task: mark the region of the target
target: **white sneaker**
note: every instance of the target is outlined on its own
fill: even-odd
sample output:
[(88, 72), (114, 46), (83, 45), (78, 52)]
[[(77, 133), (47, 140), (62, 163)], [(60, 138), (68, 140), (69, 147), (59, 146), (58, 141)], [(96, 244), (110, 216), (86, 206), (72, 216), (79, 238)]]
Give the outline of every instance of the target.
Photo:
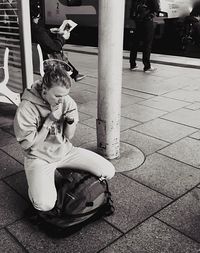
[(130, 66), (130, 70), (133, 71), (134, 71), (140, 68), (138, 68), (138, 65), (137, 65), (132, 68)]
[(145, 73), (150, 73), (155, 71), (157, 69), (153, 67), (148, 68), (150, 69), (144, 70)]

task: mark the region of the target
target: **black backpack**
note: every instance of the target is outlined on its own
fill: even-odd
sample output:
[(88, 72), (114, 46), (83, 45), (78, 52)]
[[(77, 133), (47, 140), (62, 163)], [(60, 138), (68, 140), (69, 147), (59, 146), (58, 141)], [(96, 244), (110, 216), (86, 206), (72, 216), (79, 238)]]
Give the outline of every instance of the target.
[(111, 199), (111, 194), (109, 190), (107, 181), (104, 179), (102, 180), (95, 176), (86, 172), (74, 171), (66, 176), (61, 176), (57, 185), (57, 201), (55, 206), (52, 210), (45, 212), (35, 210), (31, 215), (29, 213), (29, 219), (35, 224), (50, 237), (64, 237), (70, 235), (79, 230), (85, 225), (102, 217), (107, 216), (113, 214), (114, 210), (113, 203)]
[(136, 0), (133, 4), (131, 12), (131, 18), (139, 20), (148, 20), (150, 17), (150, 10), (147, 4), (147, 0)]

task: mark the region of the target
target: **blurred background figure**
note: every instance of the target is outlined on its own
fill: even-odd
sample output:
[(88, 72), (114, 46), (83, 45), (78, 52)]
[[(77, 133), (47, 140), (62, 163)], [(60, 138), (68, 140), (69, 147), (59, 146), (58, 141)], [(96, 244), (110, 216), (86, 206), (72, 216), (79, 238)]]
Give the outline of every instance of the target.
[(143, 42), (143, 49), (142, 47), (143, 54), (143, 58), (142, 58), (144, 66), (144, 72), (150, 72), (154, 70), (156, 70), (151, 66), (150, 59), (151, 49), (153, 40), (154, 32), (154, 26), (153, 19), (159, 11), (159, 7), (158, 0), (132, 0), (132, 3), (130, 13), (130, 18), (132, 18), (135, 22), (135, 29), (134, 33), (133, 40), (131, 43), (130, 56), (130, 69), (133, 70), (137, 69), (138, 67), (136, 63), (137, 53), (139, 48), (140, 42)]
[(70, 32), (66, 31), (62, 33), (53, 33), (49, 30), (46, 29), (41, 21), (41, 14), (40, 7), (37, 3), (33, 2), (31, 2), (30, 11), (32, 12), (30, 13), (31, 19), (31, 28), (32, 42), (40, 44), (43, 54), (44, 61), (50, 57), (51, 58), (55, 58), (66, 61), (71, 67), (72, 68), (72, 72), (71, 76), (75, 81), (79, 81), (86, 77), (84, 76), (86, 75), (79, 74), (78, 70), (70, 63), (67, 56), (63, 53), (63, 49), (62, 49), (66, 41), (70, 36)]

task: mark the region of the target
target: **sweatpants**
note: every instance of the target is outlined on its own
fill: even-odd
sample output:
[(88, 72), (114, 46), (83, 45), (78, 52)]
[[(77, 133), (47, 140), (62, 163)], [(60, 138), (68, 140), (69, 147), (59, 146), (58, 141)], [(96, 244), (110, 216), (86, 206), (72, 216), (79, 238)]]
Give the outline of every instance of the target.
[(115, 173), (115, 169), (111, 162), (110, 162), (101, 156), (91, 151), (81, 148), (76, 147), (72, 147), (71, 151), (61, 160), (53, 163), (49, 163), (46, 161), (38, 158), (34, 159), (25, 157), (24, 165), (28, 186), (28, 191), (29, 197), (33, 205), (37, 210), (46, 211), (51, 210), (54, 206), (57, 199), (57, 193), (55, 185), (55, 169), (78, 169), (89, 172), (99, 177), (102, 176), (107, 179), (111, 179)]

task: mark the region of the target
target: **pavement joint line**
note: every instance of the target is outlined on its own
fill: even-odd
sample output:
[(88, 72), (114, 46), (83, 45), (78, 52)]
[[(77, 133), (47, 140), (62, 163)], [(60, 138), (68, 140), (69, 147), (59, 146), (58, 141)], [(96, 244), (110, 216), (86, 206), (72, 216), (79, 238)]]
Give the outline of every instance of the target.
[[(159, 154), (160, 155), (164, 156), (171, 159), (183, 164), (184, 164), (198, 170), (200, 170), (200, 168), (196, 167), (193, 165), (187, 163), (183, 161), (181, 161), (173, 157), (171, 157), (165, 154), (161, 153), (160, 153), (156, 151), (155, 153)], [(198, 183), (199, 185), (200, 183), (200, 182)]]
[(13, 186), (9, 184), (3, 179), (0, 180), (2, 181), (11, 189), (25, 201), (25, 202), (30, 203), (21, 193), (16, 190)]
[(157, 220), (171, 228), (181, 234), (195, 242), (197, 242), (199, 245), (200, 242), (200, 241), (199, 241), (194, 238), (193, 238), (190, 236), (179, 230), (166, 222), (161, 219), (159, 219), (159, 218), (155, 216), (154, 218), (157, 219)]
[[(151, 62), (154, 63), (162, 65), (168, 65), (177, 67), (186, 68), (200, 69), (200, 66), (199, 66), (192, 64), (181, 63), (171, 62), (160, 60), (153, 60), (152, 58)], [(98, 55), (98, 52), (93, 52), (84, 50), (72, 49), (68, 48), (70, 49), (64, 49), (63, 51), (78, 53), (92, 55)], [(128, 60), (129, 60), (129, 56), (123, 56), (123, 59)], [(138, 61), (142, 62), (142, 59), (141, 58), (137, 58), (137, 62)]]
[[(131, 176), (125, 174), (125, 172), (122, 172), (121, 174), (126, 177), (134, 181), (139, 184), (144, 186), (155, 192), (159, 193), (159, 194), (164, 196), (167, 197), (167, 198), (172, 200), (173, 202), (174, 198), (171, 197), (155, 189), (154, 189), (147, 185), (141, 182), (136, 179), (131, 177)], [(139, 168), (139, 167), (134, 169), (130, 171), (127, 172), (130, 172)]]
[(183, 123), (182, 123), (169, 119), (161, 118), (165, 115), (163, 115), (158, 118), (165, 120), (166, 120), (170, 122), (171, 122), (181, 125), (192, 128), (199, 130), (200, 130), (200, 126), (196, 127), (198, 126), (187, 125)]
[[(12, 156), (8, 153), (1, 148), (3, 147), (0, 147), (0, 150), (10, 157), (11, 158), (15, 160), (15, 161), (19, 163), (23, 166), (25, 165), (19, 161), (14, 157)], [(9, 146), (11, 145), (6, 145)]]
[(7, 227), (4, 227), (5, 230), (13, 239), (24, 251), (25, 252), (29, 253), (29, 251), (24, 247), (22, 243), (20, 243), (20, 241), (11, 233)]

